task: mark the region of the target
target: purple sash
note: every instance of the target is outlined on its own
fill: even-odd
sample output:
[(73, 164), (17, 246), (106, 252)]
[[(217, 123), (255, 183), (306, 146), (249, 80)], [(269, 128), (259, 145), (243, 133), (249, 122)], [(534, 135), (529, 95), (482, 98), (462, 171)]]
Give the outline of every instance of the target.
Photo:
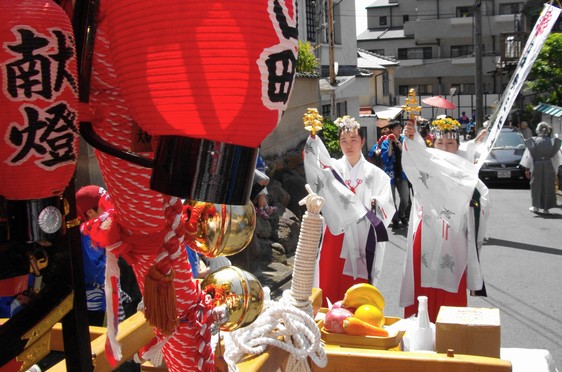
[[(368, 277), (370, 283), (372, 279), (372, 268), (374, 263), (376, 246), (377, 242), (381, 242), (388, 241), (388, 234), (386, 229), (382, 221), (378, 218), (374, 212), (369, 209), (370, 208), (365, 207), (367, 211), (366, 216), (371, 225), (369, 231), (365, 249), (367, 263)], [(330, 168), (335, 178), (346, 187), (345, 183), (339, 174), (332, 168)]]

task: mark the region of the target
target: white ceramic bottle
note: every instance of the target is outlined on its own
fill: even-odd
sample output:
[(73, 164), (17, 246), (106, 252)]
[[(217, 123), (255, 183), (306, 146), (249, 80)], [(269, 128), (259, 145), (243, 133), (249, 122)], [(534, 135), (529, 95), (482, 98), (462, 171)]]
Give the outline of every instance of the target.
[(430, 323), (427, 304), (428, 298), (425, 296), (419, 296), (418, 301), (417, 328), (413, 333), (410, 342), (410, 351), (434, 351), (434, 343), (433, 330)]

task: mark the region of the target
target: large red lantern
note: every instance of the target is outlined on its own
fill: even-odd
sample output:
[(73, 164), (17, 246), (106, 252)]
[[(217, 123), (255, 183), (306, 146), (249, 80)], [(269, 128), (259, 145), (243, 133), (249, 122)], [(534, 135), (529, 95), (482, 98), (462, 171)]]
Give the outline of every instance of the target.
[[(283, 111), (286, 107), (294, 81), (297, 53), (296, 1), (273, 0), (263, 1), (236, 1), (214, 0), (209, 1), (175, 0), (164, 3), (150, 0), (113, 0), (107, 2), (105, 11), (112, 51), (121, 87), (136, 122), (151, 135), (159, 137), (151, 185), (153, 189), (181, 197), (225, 204), (245, 204), (249, 196), (255, 164), (256, 149), (264, 138), (275, 128)], [(243, 189), (245, 197), (232, 196)], [(184, 151), (183, 155), (176, 155), (172, 148)], [(179, 172), (180, 182), (174, 175)]]
[(0, 193), (6, 200), (10, 224), (10, 239), (30, 241), (46, 239), (61, 231), (63, 220), (61, 209), (61, 195), (73, 175), (77, 158), (78, 82), (73, 31), (68, 15), (55, 3), (48, 0), (24, 0), (18, 1), (0, 0), (0, 79), (2, 90), (0, 94)]

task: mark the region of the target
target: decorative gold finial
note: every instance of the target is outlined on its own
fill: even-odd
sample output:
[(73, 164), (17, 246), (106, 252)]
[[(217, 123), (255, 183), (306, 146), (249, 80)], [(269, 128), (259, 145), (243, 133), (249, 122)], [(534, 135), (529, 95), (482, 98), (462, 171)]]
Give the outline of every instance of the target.
[(319, 114), (316, 108), (308, 108), (303, 118), (304, 126), (305, 129), (311, 132), (311, 136), (314, 137), (317, 131), (322, 130), (323, 126), (323, 116)]
[(420, 114), (421, 112), (422, 107), (418, 105), (418, 102), (416, 94), (415, 89), (411, 88), (408, 93), (408, 98), (405, 99), (405, 105), (402, 106), (402, 109), (407, 112), (410, 116), (410, 119), (413, 119), (414, 113), (416, 113)]

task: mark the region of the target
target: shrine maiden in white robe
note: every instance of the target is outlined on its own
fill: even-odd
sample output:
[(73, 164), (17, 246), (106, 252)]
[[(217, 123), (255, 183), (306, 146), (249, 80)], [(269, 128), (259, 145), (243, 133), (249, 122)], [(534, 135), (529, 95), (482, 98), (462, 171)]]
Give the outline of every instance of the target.
[[(389, 225), (395, 212), (394, 202), (392, 198), (390, 180), (386, 173), (367, 161), (362, 154), (359, 161), (352, 167), (345, 156), (338, 160), (331, 158), (322, 141), (317, 137), (309, 137), (304, 150), (304, 162), (307, 181), (316, 193), (325, 198), (325, 204), (322, 211), (326, 224), (333, 235), (345, 234), (340, 256), (345, 260), (344, 274), (357, 278), (368, 278), (365, 250), (368, 234), (371, 224), (365, 216), (367, 212), (366, 208), (371, 208), (371, 199), (376, 201), (376, 215), (381, 220), (385, 227)], [(378, 242), (376, 246), (375, 259), (371, 272), (373, 285), (376, 281), (382, 268), (385, 247), (384, 243)], [(338, 181), (332, 172), (332, 168), (337, 172), (345, 184)]]
[[(414, 139), (406, 139), (403, 154), (403, 168), (413, 186), (414, 194), (407, 240), (407, 251), (400, 297), (400, 306), (405, 307), (414, 304), (414, 274), (413, 261), (414, 235), (422, 223), (421, 258), (421, 286), (440, 289), (455, 293), (459, 290), (459, 284), (465, 271), (467, 272), (467, 288), (471, 290), (482, 290), (483, 280), (479, 259), (479, 254), (485, 234), (486, 223), (489, 213), (489, 200), (488, 189), (478, 178), (478, 170), (474, 165), (473, 159), (469, 160), (456, 154), (427, 147), (417, 132)], [(480, 194), (480, 209), (478, 234), (476, 233), (475, 218), (470, 202), (476, 188)]]

